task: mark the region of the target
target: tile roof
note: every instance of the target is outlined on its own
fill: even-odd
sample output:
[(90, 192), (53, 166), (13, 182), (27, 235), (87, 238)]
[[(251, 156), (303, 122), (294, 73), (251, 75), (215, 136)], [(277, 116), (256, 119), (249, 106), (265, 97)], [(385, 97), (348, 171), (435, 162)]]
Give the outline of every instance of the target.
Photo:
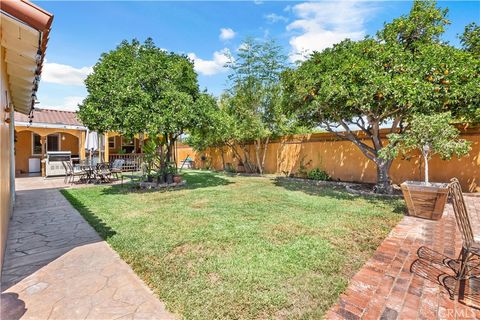
[[(39, 123), (43, 123), (64, 125), (83, 126), (75, 113), (77, 112), (46, 109), (42, 109), (36, 108), (33, 113), (34, 117), (32, 120), (32, 124)], [(28, 116), (15, 111), (15, 122), (29, 122)]]

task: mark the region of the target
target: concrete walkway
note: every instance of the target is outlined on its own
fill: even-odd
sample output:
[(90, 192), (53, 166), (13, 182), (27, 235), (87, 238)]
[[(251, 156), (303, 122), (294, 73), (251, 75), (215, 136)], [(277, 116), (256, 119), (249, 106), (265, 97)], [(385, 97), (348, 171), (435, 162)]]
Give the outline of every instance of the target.
[(171, 319), (175, 317), (166, 311), (164, 306), (134, 273), (131, 269), (97, 234), (60, 193), (58, 187), (63, 186), (63, 179), (53, 179), (45, 180), (39, 177), (17, 179), (17, 199), (13, 217), (10, 223), (7, 246), (2, 274), (1, 319), (166, 319)]

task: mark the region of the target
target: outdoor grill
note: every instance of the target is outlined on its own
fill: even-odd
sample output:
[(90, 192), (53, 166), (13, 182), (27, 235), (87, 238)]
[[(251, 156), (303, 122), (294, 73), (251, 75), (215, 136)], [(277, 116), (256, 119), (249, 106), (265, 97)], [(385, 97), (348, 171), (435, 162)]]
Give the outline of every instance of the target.
[(45, 176), (54, 176), (65, 175), (65, 170), (62, 162), (71, 162), (71, 151), (51, 151), (46, 153), (45, 172)]

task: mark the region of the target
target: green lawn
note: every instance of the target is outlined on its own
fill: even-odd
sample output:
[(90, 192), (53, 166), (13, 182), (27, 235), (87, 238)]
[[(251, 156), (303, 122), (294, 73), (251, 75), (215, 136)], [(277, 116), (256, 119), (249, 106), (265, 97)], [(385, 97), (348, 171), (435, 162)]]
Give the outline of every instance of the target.
[(168, 309), (188, 319), (265, 319), (274, 318), (297, 319), (319, 319), (345, 289), (350, 278), (372, 254), (394, 225), (401, 219), (404, 208), (402, 200), (383, 200), (356, 196), (334, 189), (259, 177), (235, 177), (202, 171), (189, 171), (185, 176), (188, 186), (182, 189), (165, 192), (136, 192), (116, 186), (104, 186), (63, 190), (64, 194), (89, 222), (166, 304)]

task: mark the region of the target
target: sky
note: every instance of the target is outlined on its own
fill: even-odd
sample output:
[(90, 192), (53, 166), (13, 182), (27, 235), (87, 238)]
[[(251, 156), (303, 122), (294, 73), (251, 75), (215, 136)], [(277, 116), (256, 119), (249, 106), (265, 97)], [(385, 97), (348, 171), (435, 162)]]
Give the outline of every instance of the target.
[[(78, 110), (78, 105), (88, 94), (83, 81), (90, 72), (102, 53), (112, 50), (123, 40), (137, 39), (143, 41), (150, 36), (158, 47), (187, 55), (193, 60), (198, 76), (200, 88), (218, 96), (226, 87), (228, 71), (224, 66), (228, 52), (234, 55), (246, 37), (254, 37), (260, 39), (275, 39), (291, 62), (298, 60), (314, 50), (320, 51), (347, 38), (358, 40), (367, 35), (373, 35), (387, 22), (410, 11), (412, 1), (376, 1), (372, 2), (348, 0), (309, 2), (267, 1), (187, 1), (177, 2), (153, 1), (33, 1), (55, 15), (46, 53), (38, 95), (39, 107), (64, 110)], [(458, 34), (462, 33), (465, 26), (471, 22), (480, 22), (480, 1), (439, 1), (438, 6), (449, 9), (448, 17), (451, 22), (443, 38), (454, 46), (459, 46)]]

